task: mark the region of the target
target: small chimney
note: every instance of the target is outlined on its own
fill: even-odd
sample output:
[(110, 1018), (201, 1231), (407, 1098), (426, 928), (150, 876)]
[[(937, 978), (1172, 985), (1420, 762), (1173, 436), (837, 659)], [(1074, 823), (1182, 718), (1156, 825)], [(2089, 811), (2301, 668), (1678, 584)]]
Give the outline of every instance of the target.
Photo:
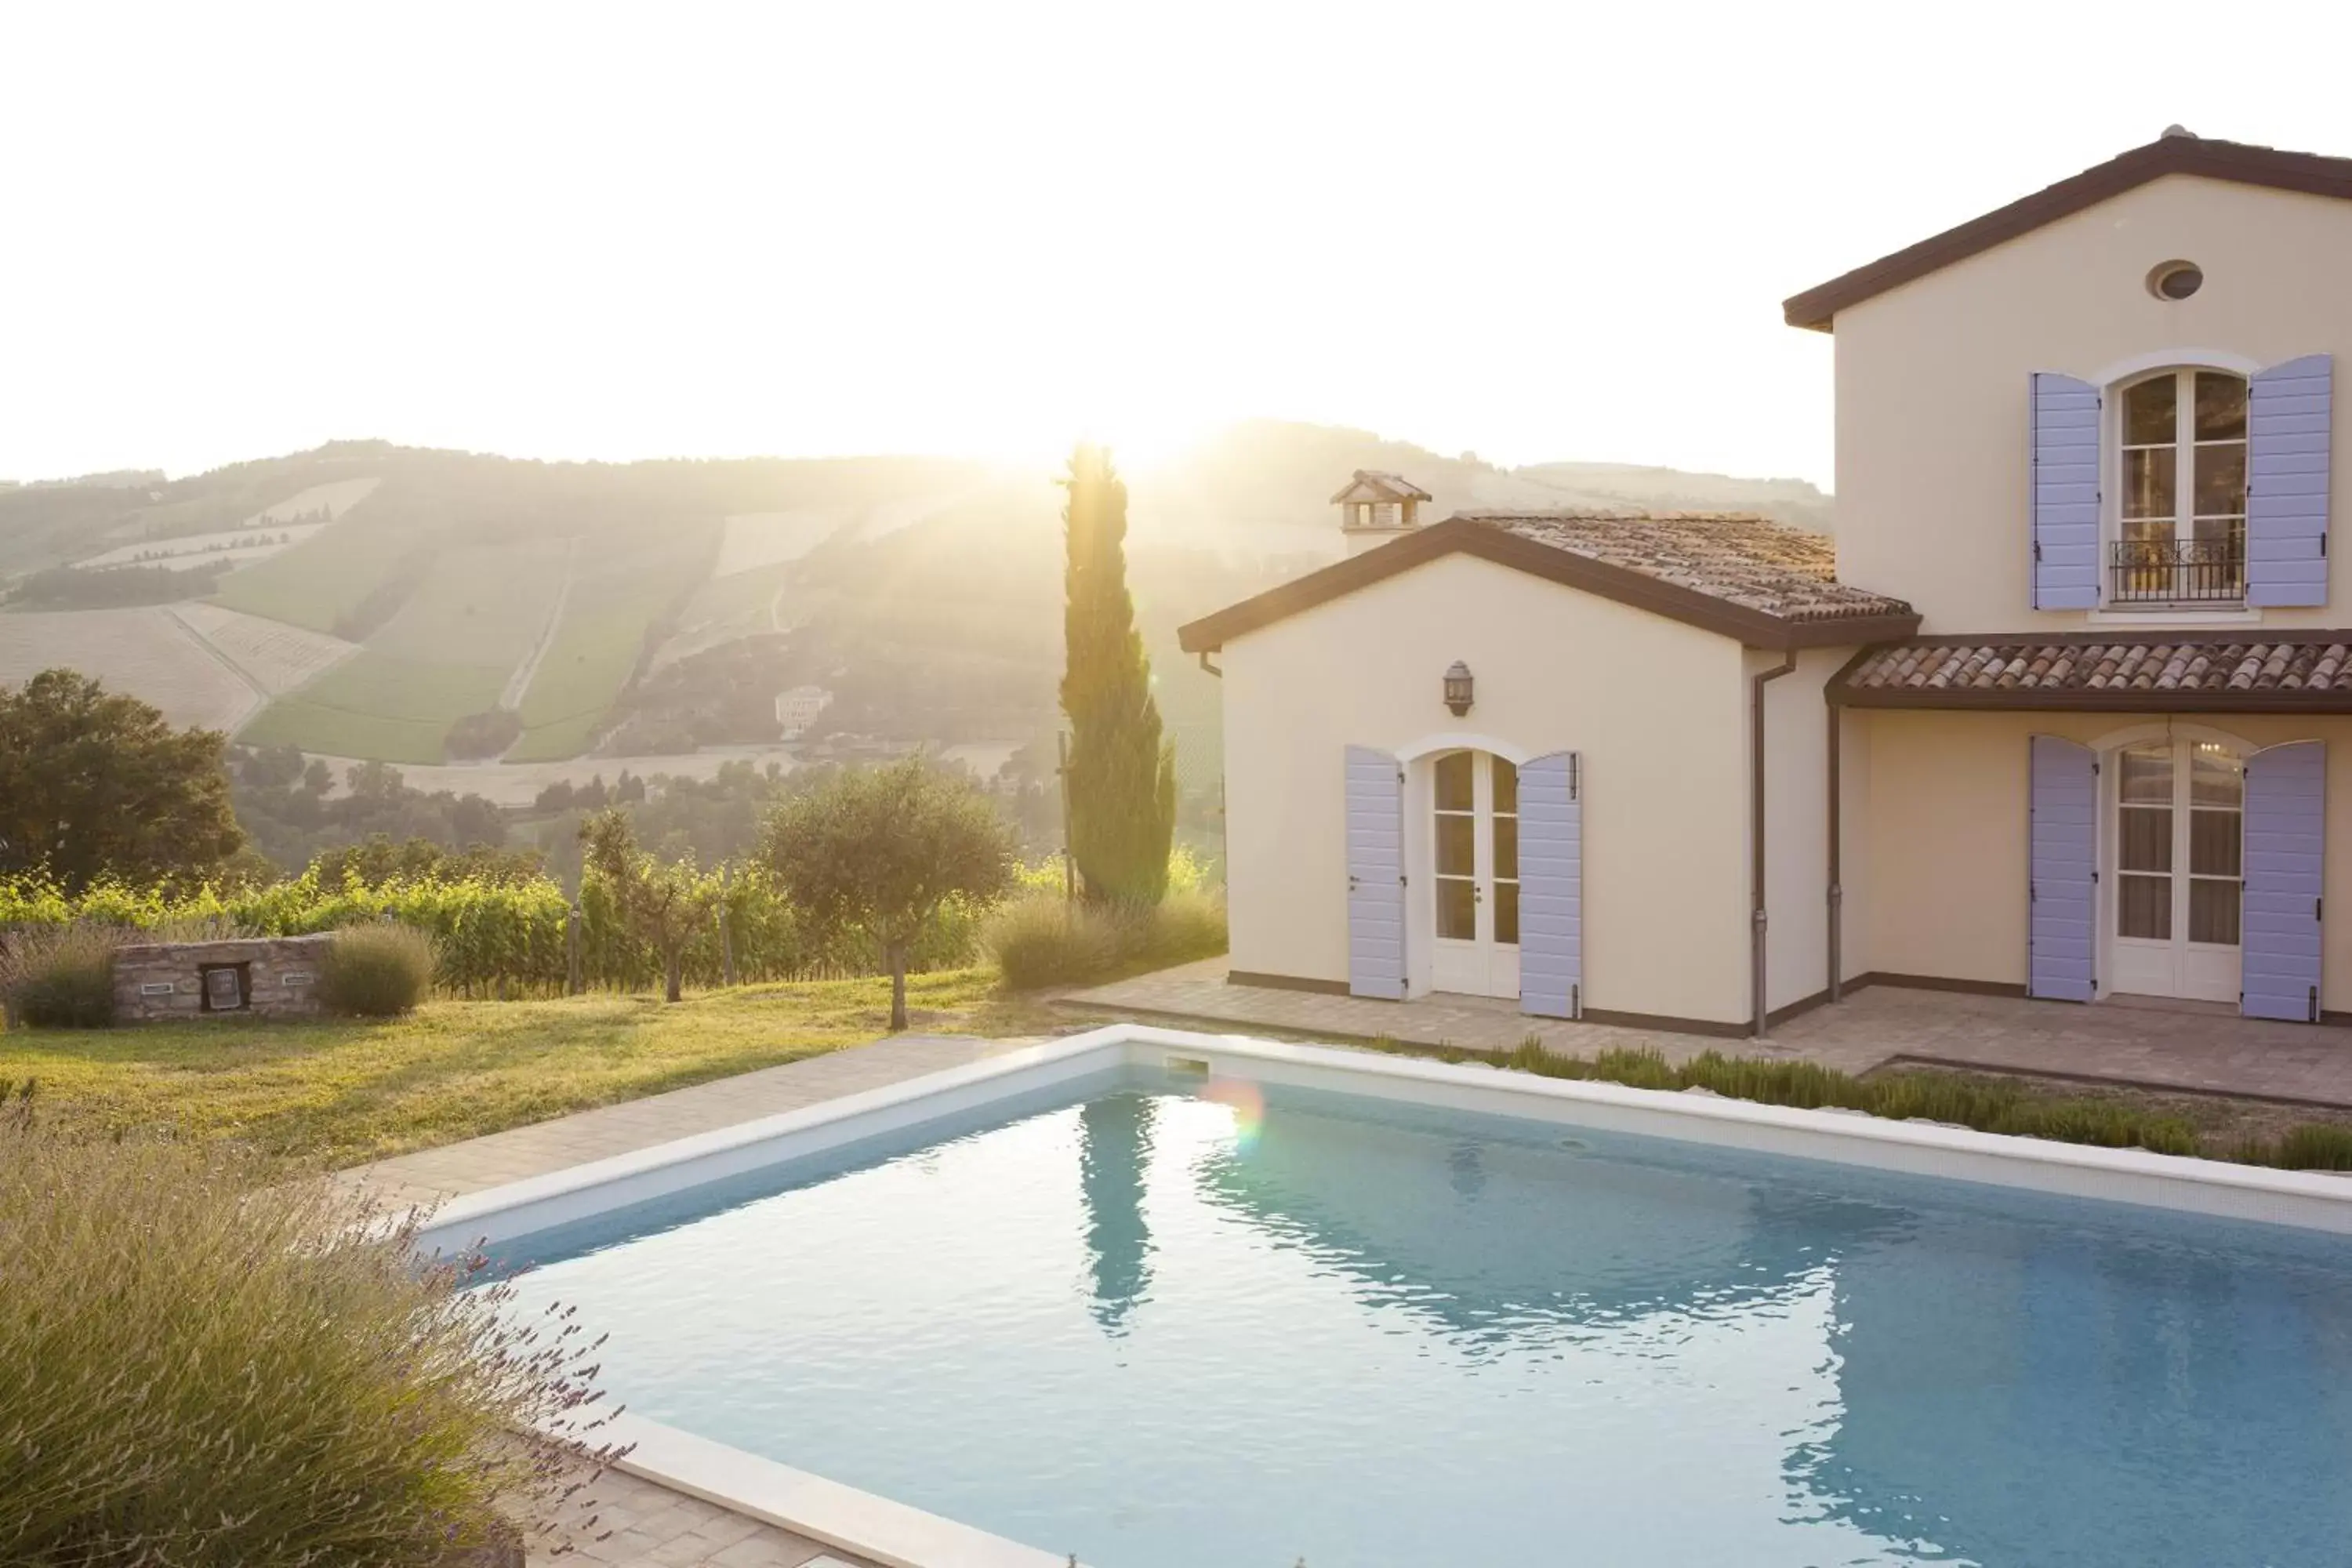
[(1396, 474), (1383, 471), (1355, 469), (1351, 481), (1331, 499), (1339, 507), (1347, 553), (1352, 556), (1419, 528), (1417, 506), (1433, 498)]

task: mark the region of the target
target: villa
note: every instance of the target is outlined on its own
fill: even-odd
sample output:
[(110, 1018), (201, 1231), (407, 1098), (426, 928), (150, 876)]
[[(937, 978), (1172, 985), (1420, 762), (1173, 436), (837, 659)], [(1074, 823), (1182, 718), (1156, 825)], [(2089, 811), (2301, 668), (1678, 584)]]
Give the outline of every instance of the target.
[(2180, 131), (1790, 299), (1788, 323), (1835, 336), (1835, 539), (1748, 516), (1472, 512), (1424, 523), (1423, 493), (1398, 476), (1363, 471), (1339, 493), (1348, 558), (1182, 627), (1181, 646), (1223, 675), (1232, 979), (1395, 1000), (1446, 992), (1516, 999), (1527, 1014), (1741, 1036), (1876, 982), (2095, 1003), (2117, 993), (2231, 1005), (2251, 1017), (2352, 1023), (2352, 945), (2324, 945), (2325, 889), (2352, 880), (2352, 594), (2330, 573), (2330, 523), (2352, 500), (2332, 473), (2334, 361), (2352, 349), (2352, 162), (2199, 138)]

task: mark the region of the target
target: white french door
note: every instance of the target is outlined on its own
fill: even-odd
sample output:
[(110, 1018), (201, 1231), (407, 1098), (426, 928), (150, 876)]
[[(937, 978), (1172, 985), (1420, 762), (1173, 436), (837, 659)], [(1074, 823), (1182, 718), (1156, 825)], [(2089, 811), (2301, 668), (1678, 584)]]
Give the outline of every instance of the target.
[(2230, 748), (2210, 742), (2178, 740), (2131, 746), (2116, 754), (2112, 801), (2115, 882), (2109, 910), (2113, 938), (2109, 991), (2224, 1002), (2236, 1002), (2240, 989), (2244, 763)]
[(1432, 988), (1438, 991), (1516, 998), (1519, 994), (1518, 930), (1517, 772), (1510, 761), (1484, 752), (1460, 751), (1439, 755), (1433, 766), (1433, 900)]

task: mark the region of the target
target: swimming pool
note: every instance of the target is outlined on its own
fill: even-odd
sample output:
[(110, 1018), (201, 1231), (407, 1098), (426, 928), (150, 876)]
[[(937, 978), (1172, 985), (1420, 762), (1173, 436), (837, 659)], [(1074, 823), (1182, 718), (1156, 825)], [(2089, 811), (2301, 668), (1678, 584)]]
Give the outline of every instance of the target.
[[(1599, 1112), (1644, 1096), (1578, 1084), (1580, 1123), (1423, 1104), (1470, 1072), (1408, 1063), (1423, 1079), (1381, 1100), (1255, 1080), (1284, 1061), (1337, 1054), (1269, 1046), (1211, 1080), (1118, 1057), (1068, 1054), (1057, 1082), (1010, 1071), (992, 1092), (780, 1162), (744, 1143), (733, 1173), (624, 1203), (611, 1192), (568, 1215), (492, 1197), (518, 1218), (497, 1250), (537, 1265), (517, 1281), (527, 1305), (560, 1298), (612, 1337), (604, 1381), (614, 1395), (662, 1424), (1105, 1568), (1418, 1564), (2328, 1562), (2352, 1526), (2352, 1258), (2342, 1237), (1631, 1133)], [(1794, 1113), (1703, 1104), (1666, 1110), (1729, 1123)], [(2153, 1158), (2052, 1151), (2095, 1164)]]

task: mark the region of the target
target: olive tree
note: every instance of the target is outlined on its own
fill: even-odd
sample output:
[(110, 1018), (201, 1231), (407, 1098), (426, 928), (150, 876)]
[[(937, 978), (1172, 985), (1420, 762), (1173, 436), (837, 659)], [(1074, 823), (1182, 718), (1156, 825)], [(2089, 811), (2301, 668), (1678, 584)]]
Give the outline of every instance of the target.
[(763, 824), (762, 857), (789, 900), (821, 930), (862, 931), (879, 945), (892, 980), (890, 1029), (906, 1028), (906, 971), (909, 951), (925, 926), (951, 897), (991, 901), (1011, 886), (1015, 849), (1012, 827), (969, 782), (942, 773), (917, 757), (886, 766), (849, 772), (776, 805)]
[(691, 858), (667, 863), (638, 848), (627, 813), (612, 807), (584, 819), (578, 832), (585, 863), (610, 889), (617, 911), (630, 934), (659, 953), (664, 968), (666, 1002), (680, 1002), (685, 949), (713, 920), (719, 890), (699, 872)]

